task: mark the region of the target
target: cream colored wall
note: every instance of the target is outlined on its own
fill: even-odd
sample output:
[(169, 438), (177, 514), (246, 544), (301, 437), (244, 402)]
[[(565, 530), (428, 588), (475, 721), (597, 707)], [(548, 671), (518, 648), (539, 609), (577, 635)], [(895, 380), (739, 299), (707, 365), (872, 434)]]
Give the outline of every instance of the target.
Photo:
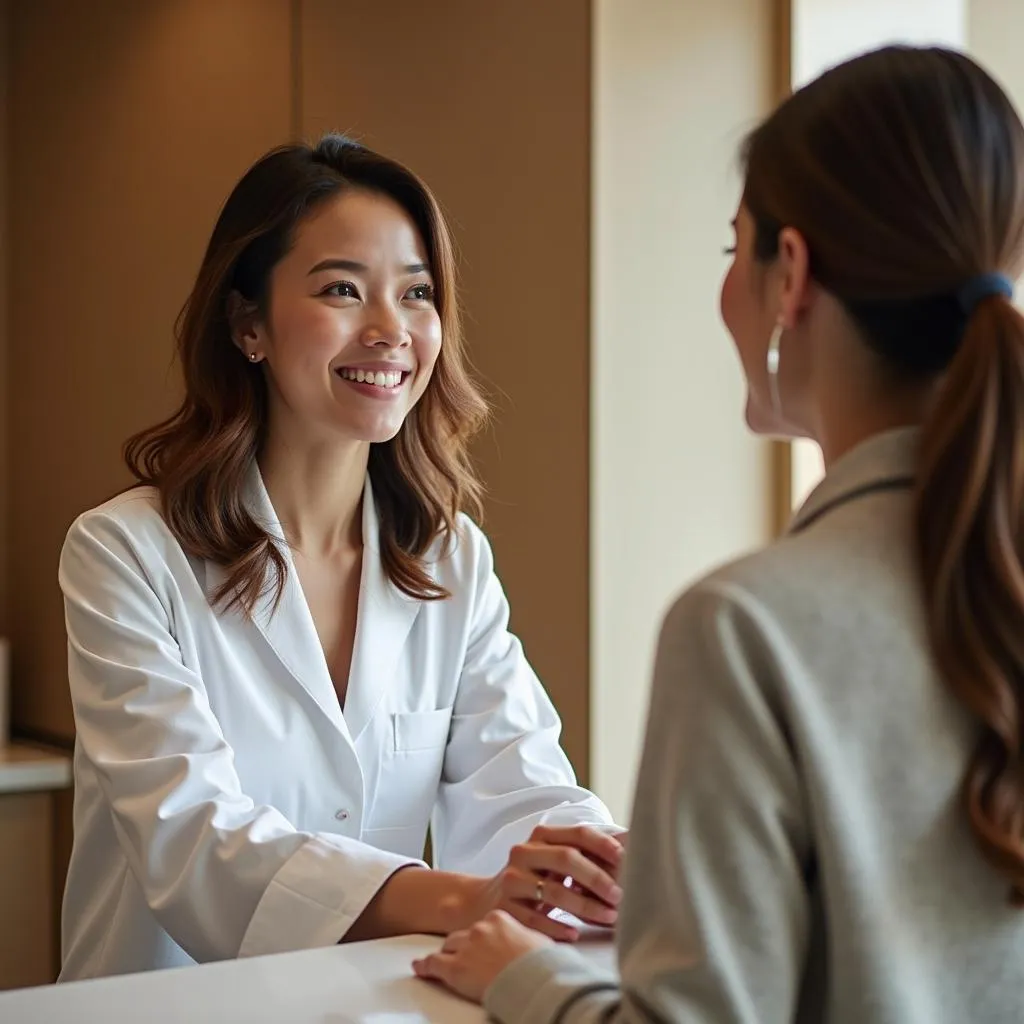
[(592, 266), (591, 493), (592, 782), (620, 819), (628, 812), (644, 720), (657, 625), (672, 596), (715, 564), (767, 540), (772, 512), (768, 447), (750, 436), (743, 423), (744, 391), (739, 365), (718, 316), (717, 299), (740, 181), (736, 172), (737, 147), (746, 131), (769, 109), (775, 86), (775, 31), (772, 0), (724, 0), (703, 6), (667, 0), (596, 0), (594, 5)]
[(802, 85), (828, 67), (862, 51), (893, 42), (905, 42), (917, 45), (937, 44), (960, 46), (965, 38), (967, 19), (966, 0), (826, 0), (791, 0), (792, 52), (793, 85)]
[(1015, 104), (1019, 113), (1024, 113), (1024, 56), (1020, 50), (1024, 36), (1024, 4), (1002, 0), (968, 0), (967, 51), (998, 79)]

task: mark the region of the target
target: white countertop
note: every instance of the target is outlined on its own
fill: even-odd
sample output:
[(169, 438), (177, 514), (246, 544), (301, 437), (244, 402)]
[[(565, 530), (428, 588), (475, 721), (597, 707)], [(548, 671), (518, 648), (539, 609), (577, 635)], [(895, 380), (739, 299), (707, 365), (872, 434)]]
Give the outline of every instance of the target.
[[(411, 960), (437, 949), (441, 941), (431, 937), (409, 936), (400, 938), (336, 946), (291, 953), (0, 993), (0, 1020), (6, 1024), (191, 1024), (432, 1024), (485, 1024), (482, 1010), (412, 976)], [(609, 938), (602, 936), (579, 944), (586, 955), (608, 966), (614, 962), (614, 947)]]
[(17, 793), (42, 790), (64, 789), (72, 783), (72, 762), (70, 756), (62, 752), (22, 743), (15, 742), (7, 746), (0, 746), (0, 794)]

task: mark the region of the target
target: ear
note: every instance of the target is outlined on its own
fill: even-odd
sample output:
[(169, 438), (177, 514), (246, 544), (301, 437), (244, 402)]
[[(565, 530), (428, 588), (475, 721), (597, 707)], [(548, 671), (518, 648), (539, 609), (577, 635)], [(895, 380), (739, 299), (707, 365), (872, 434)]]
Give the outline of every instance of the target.
[(810, 274), (810, 261), (809, 250), (805, 239), (799, 231), (791, 227), (785, 227), (780, 231), (777, 264), (779, 271), (780, 290), (779, 301), (779, 319), (785, 328), (792, 329), (806, 311), (814, 296), (816, 284)]
[[(258, 309), (255, 303), (245, 299), (238, 291), (233, 291), (228, 295), (226, 314), (233, 343), (247, 359), (255, 362), (262, 358), (261, 343), (261, 328)], [(253, 354), (259, 358), (253, 359)]]

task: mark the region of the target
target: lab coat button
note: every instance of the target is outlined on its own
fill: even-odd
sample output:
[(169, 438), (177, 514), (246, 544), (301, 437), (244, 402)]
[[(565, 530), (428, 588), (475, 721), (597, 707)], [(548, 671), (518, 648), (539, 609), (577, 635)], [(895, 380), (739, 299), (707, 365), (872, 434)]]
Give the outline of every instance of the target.
[(343, 808), (338, 810), (334, 815), (335, 819), (341, 822), (348, 820), (349, 816), (349, 811)]

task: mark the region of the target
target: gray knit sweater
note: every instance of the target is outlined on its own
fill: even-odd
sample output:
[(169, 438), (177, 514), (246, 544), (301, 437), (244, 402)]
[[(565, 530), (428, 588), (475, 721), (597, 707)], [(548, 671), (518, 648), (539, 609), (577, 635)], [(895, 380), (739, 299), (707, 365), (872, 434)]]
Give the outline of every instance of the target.
[(799, 513), (788, 536), (766, 550), (715, 573), (681, 598), (663, 624), (625, 872), (625, 895), (617, 940), (619, 977), (602, 976), (570, 948), (551, 946), (510, 966), (487, 993), (486, 1009), (503, 1024), (582, 1024), (599, 1021), (746, 1024), (1022, 1024), (1024, 1020), (1024, 912), (1007, 905), (1008, 884), (980, 857), (960, 803), (960, 787), (976, 728), (937, 675), (929, 647), (914, 564), (910, 511), (917, 434), (900, 430), (875, 437), (841, 459)]

